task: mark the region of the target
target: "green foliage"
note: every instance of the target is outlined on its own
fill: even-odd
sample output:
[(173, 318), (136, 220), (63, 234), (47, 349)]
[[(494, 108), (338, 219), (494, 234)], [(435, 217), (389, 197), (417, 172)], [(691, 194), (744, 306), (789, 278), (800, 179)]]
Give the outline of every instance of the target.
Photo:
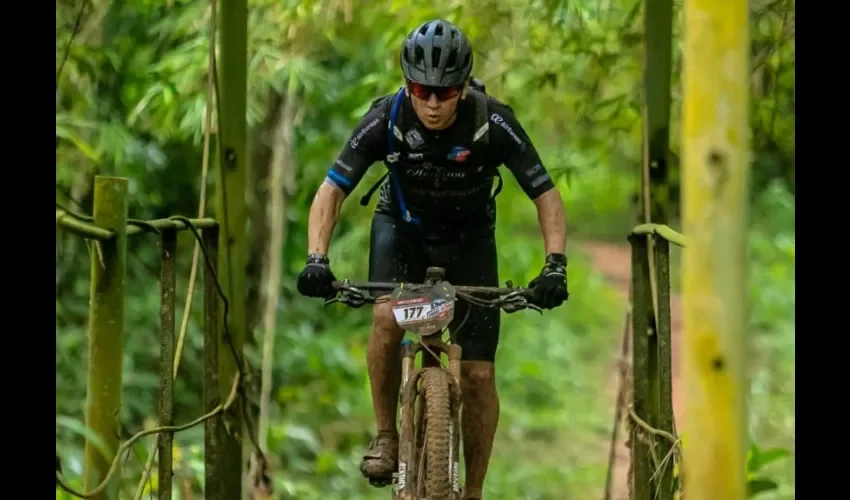
[(774, 448), (767, 450), (761, 450), (756, 443), (752, 443), (747, 454), (747, 475), (748, 499), (763, 493), (777, 490), (779, 487), (778, 483), (772, 479), (759, 474), (763, 467), (772, 463), (783, 459), (789, 456), (790, 452), (783, 448)]
[(795, 271), (794, 196), (779, 182), (771, 183), (757, 199), (753, 212), (753, 221), (750, 236), (750, 352), (748, 358), (750, 431), (754, 440), (766, 446), (790, 450), (790, 459), (774, 465), (778, 488), (759, 497), (767, 499), (794, 499), (795, 387)]
[[(458, 0), (413, 4), (396, 0), (367, 4), (314, 0), (310, 2), (251, 0), (249, 20), (249, 122), (254, 153), (267, 145), (273, 135), (275, 108), (284, 97), (297, 100), (294, 153), (297, 167), (288, 186), (282, 291), (278, 308), (270, 436), (275, 486), (287, 499), (384, 499), (387, 492), (366, 486), (356, 467), (374, 426), (364, 362), (370, 311), (330, 307), (298, 297), (293, 284), (305, 253), (307, 207), (339, 148), (374, 97), (396, 90), (402, 77), (396, 63), (398, 48), (407, 31), (426, 18), (444, 16), (461, 24), (476, 48), (476, 75), (488, 84), (488, 92), (512, 106), (557, 180), (567, 206), (571, 237), (623, 237), (630, 226), (629, 197), (636, 185), (641, 146), (640, 111), (641, 27), (637, 0), (617, 0), (600, 7), (598, 2)], [(90, 186), (93, 173), (130, 177), (130, 217), (146, 219), (178, 214), (195, 216), (199, 192), (210, 18), (209, 3), (195, 0), (135, 1), (121, 3), (93, 2), (83, 19), (57, 83), (57, 199), (76, 211), (91, 212)], [(486, 487), (488, 496), (528, 499), (593, 498), (605, 480), (604, 448), (613, 408), (605, 390), (625, 305), (570, 244), (570, 302), (540, 317), (532, 312), (505, 315), (497, 363), (502, 415)], [(760, 68), (765, 92), (754, 96), (754, 124), (756, 172), (764, 177), (754, 192), (754, 229), (751, 244), (754, 349), (752, 374), (751, 430), (760, 443), (793, 450), (794, 324), (794, 273), (793, 194), (787, 190), (789, 167), (793, 181), (793, 61), (793, 40), (777, 4), (754, 5), (759, 31), (753, 42), (758, 54), (784, 40)], [(71, 485), (80, 486), (85, 379), (88, 254), (85, 242), (57, 232), (56, 364), (57, 378), (57, 447)], [(152, 426), (158, 383), (158, 246), (153, 236), (133, 238), (128, 247), (123, 405), (119, 417), (127, 434)], [(526, 284), (542, 265), (543, 249), (533, 207), (508, 175), (497, 205), (501, 279)], [(377, 164), (343, 208), (330, 253), (336, 275), (362, 279), (366, 274), (370, 211), (355, 201), (384, 172)], [(197, 287), (176, 386), (176, 422), (195, 419), (202, 404), (202, 291)], [(196, 498), (202, 487), (202, 430), (198, 427), (175, 438), (175, 498)], [(264, 179), (269, 160), (256, 157), (250, 171), (251, 228), (262, 246)], [(69, 1), (57, 3), (57, 70), (63, 58), (77, 11)], [(145, 440), (131, 452), (123, 477), (122, 499), (134, 492), (151, 440)], [(191, 259), (192, 235), (180, 235), (177, 318), (181, 318)], [(788, 460), (776, 490), (762, 494), (764, 498), (793, 498), (793, 460)], [(678, 62), (674, 63), (673, 150), (678, 150)], [(258, 287), (261, 253), (249, 265), (249, 282)], [(249, 365), (259, 367), (257, 347), (248, 343)], [(157, 487), (154, 473), (145, 495)]]

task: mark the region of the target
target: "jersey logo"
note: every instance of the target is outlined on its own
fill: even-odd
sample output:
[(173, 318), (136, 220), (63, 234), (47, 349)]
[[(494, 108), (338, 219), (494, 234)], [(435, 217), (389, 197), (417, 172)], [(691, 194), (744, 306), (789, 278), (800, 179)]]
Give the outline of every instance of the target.
[(455, 146), (449, 154), (448, 159), (461, 163), (465, 162), (468, 158), (471, 152), (469, 149), (459, 146)]
[(409, 145), (412, 149), (416, 149), (424, 144), (424, 140), (418, 130), (414, 129), (410, 129), (405, 135), (404, 139)]

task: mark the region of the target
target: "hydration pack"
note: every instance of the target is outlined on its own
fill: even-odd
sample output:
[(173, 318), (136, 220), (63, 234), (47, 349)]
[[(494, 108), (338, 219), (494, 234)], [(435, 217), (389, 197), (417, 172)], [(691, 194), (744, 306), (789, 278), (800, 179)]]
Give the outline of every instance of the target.
[[(384, 181), (388, 177), (395, 196), (399, 204), (402, 217), (405, 221), (416, 224), (421, 224), (419, 218), (412, 215), (408, 209), (397, 176), (395, 165), (400, 157), (400, 152), (396, 146), (396, 140), (403, 142), (405, 137), (405, 131), (396, 126), (402, 111), (402, 102), (405, 96), (405, 90), (402, 86), (393, 96), (378, 99), (373, 102), (370, 110), (381, 105), (388, 106), (389, 115), (387, 137), (388, 151), (384, 162), (387, 167), (387, 171), (360, 199), (361, 206), (367, 206), (371, 197)], [(489, 144), (489, 123), (488, 100), (484, 83), (476, 78), (471, 78), (468, 96), (473, 100), (475, 108), (474, 128), (475, 132), (473, 138), (471, 147), (483, 151)], [(496, 172), (498, 184), (491, 198), (495, 198), (502, 189), (502, 177), (497, 167)], [(477, 154), (477, 158), (483, 158), (482, 154)]]

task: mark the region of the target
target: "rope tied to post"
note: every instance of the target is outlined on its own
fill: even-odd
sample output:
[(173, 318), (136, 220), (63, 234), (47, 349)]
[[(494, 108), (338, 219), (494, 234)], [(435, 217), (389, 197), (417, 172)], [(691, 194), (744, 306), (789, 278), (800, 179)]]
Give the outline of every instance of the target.
[(65, 481), (59, 466), (60, 462), (57, 454), (56, 484), (65, 491), (79, 498), (92, 498), (102, 492), (110, 482), (113, 476), (118, 470), (122, 454), (140, 439), (147, 436), (167, 432), (175, 433), (184, 431), (197, 426), (229, 409), (235, 401), (241, 381), (238, 373), (233, 380), (231, 391), (226, 401), (218, 406), (213, 410), (186, 424), (175, 426), (162, 426), (138, 432), (122, 444), (117, 451), (106, 476), (97, 487), (88, 492), (79, 492), (68, 485)]
[[(211, 411), (184, 425), (172, 426), (162, 426), (138, 432), (120, 446), (115, 455), (106, 475), (98, 486), (88, 492), (80, 492), (68, 485), (59, 467), (59, 458), (57, 453), (56, 485), (65, 491), (79, 498), (92, 498), (106, 488), (119, 468), (123, 453), (131, 448), (134, 443), (146, 436), (168, 432), (176, 433), (190, 429), (220, 415), (226, 415), (236, 401), (237, 396), (241, 396), (241, 410), (247, 426), (250, 440), (254, 449), (256, 466), (261, 470), (267, 470), (267, 460), (259, 446), (255, 434), (253, 420), (248, 410), (247, 395), (244, 384), (244, 364), (238, 355), (229, 328), (229, 303), (217, 276), (215, 264), (210, 257), (201, 235), (194, 221), (186, 217), (177, 215), (161, 220), (172, 226), (145, 221), (137, 221), (137, 226), (159, 235), (161, 229), (187, 229), (192, 232), (199, 245), (206, 266), (215, 286), (216, 291), (223, 304), (223, 319), (224, 331), (222, 337), (228, 345), (237, 369), (229, 394), (226, 400)], [(225, 417), (225, 428), (230, 435), (239, 440), (239, 429), (230, 428)], [(72, 216), (85, 220), (87, 216), (73, 214)]]

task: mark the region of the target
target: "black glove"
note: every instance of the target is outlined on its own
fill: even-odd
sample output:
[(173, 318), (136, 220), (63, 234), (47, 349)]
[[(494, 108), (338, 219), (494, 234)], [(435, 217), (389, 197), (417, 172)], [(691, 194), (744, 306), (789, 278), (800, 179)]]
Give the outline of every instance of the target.
[(543, 267), (538, 277), (531, 281), (529, 287), (532, 291), (532, 296), (531, 303), (543, 309), (551, 309), (559, 306), (568, 299), (569, 294), (567, 290), (566, 273), (567, 260), (565, 255), (561, 254), (553, 253), (547, 256)]
[(303, 296), (322, 298), (330, 298), (334, 296), (336, 292), (333, 288), (333, 283), (336, 279), (331, 270), (327, 256), (319, 254), (309, 254), (305, 267), (299, 275), (297, 281), (297, 289)]

